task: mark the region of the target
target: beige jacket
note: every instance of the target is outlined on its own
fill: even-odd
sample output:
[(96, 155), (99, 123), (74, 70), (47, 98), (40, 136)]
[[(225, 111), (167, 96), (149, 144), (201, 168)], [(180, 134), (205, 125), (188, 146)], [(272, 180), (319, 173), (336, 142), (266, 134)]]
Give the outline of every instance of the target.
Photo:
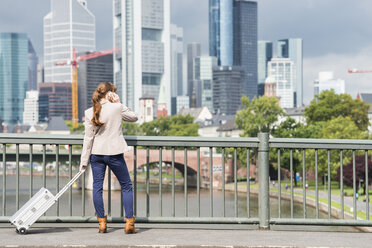
[(87, 166), (89, 162), (89, 158), (91, 154), (100, 155), (115, 155), (123, 153), (127, 150), (128, 146), (123, 136), (122, 129), (122, 120), (130, 122), (134, 122), (138, 120), (137, 115), (127, 107), (120, 103), (112, 103), (105, 99), (101, 100), (102, 107), (99, 120), (105, 125), (98, 127), (94, 126), (91, 121), (93, 116), (93, 108), (90, 108), (85, 111), (85, 133), (80, 163), (80, 167)]

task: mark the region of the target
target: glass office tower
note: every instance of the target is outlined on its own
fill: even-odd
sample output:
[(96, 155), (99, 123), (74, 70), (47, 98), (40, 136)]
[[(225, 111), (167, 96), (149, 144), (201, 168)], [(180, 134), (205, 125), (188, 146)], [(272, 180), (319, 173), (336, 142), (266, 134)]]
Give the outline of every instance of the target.
[(0, 33), (0, 108), (0, 117), (2, 121), (8, 124), (23, 123), (24, 100), (26, 96), (26, 92), (28, 87), (28, 39), (27, 34), (21, 33)]
[(39, 60), (38, 62), (38, 57), (34, 48), (31, 41), (29, 39), (28, 44), (28, 78), (29, 76), (28, 83), (28, 90), (37, 90), (37, 67)]
[(210, 56), (215, 56), (218, 60), (218, 64), (222, 66), (241, 66), (245, 71), (245, 80), (243, 93), (251, 99), (257, 95), (257, 86), (258, 82), (257, 75), (257, 2), (242, 0), (210, 0), (209, 5), (209, 21), (210, 35), (209, 39), (210, 45)]
[(245, 95), (251, 99), (257, 96), (258, 92), (257, 65), (257, 2), (242, 0), (234, 0), (234, 66), (241, 66), (245, 70), (244, 85), (244, 91)]
[(219, 66), (221, 64), (220, 57), (220, 4), (220, 0), (209, 0), (209, 55), (212, 56), (217, 57)]
[(233, 66), (233, 24), (234, 26), (233, 17), (233, 0), (209, 0), (209, 30), (210, 34), (209, 36), (210, 56), (217, 57), (219, 65), (228, 66)]
[(213, 101), (212, 97), (213, 97), (212, 91), (213, 73), (213, 68), (217, 66), (217, 60), (215, 57), (205, 56), (195, 58), (194, 63), (195, 68), (194, 73), (194, 77), (196, 81), (196, 107), (202, 107), (206, 106), (213, 113)]
[(300, 38), (293, 38), (287, 39), (279, 40), (277, 44), (278, 56), (280, 58), (289, 58), (294, 64), (294, 107), (301, 107), (303, 103), (303, 40)]
[(201, 56), (201, 47), (200, 43), (195, 43), (195, 42), (187, 45), (187, 96), (189, 96), (189, 106), (193, 108), (197, 107), (196, 106), (196, 100), (195, 95), (197, 83), (195, 79), (195, 75), (194, 71), (195, 67), (194, 65), (195, 61), (195, 58)]
[(71, 60), (73, 49), (78, 53), (96, 50), (95, 29), (95, 16), (88, 10), (86, 0), (51, 0), (51, 12), (44, 17), (44, 76), (46, 82), (72, 82), (72, 73), (71, 66), (56, 66), (55, 62)]
[(268, 62), (272, 59), (273, 49), (273, 43), (269, 41), (258, 41), (258, 83), (260, 84), (264, 84), (268, 74), (267, 66), (268, 68)]
[(242, 67), (213, 67), (213, 82), (212, 86), (213, 98), (212, 96), (214, 112), (229, 115), (235, 115), (240, 108), (240, 101), (242, 94), (242, 90), (245, 80), (244, 81), (245, 72)]

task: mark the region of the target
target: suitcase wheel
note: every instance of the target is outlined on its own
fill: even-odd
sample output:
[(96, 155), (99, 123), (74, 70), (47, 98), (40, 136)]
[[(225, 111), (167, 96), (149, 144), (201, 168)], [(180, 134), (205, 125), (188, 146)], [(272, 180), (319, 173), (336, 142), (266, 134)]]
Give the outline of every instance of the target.
[(22, 235), (25, 235), (27, 232), (26, 228), (21, 228), (18, 230), (19, 229), (15, 230), (18, 231), (16, 232)]

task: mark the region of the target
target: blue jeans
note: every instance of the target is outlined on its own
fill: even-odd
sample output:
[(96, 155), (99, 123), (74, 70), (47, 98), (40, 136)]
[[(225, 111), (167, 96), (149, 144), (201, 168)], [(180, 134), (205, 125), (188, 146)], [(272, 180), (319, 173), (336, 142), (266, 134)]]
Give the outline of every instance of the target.
[(105, 216), (104, 211), (104, 207), (102, 194), (104, 177), (105, 177), (106, 165), (108, 165), (111, 170), (117, 178), (121, 186), (123, 197), (123, 203), (125, 211), (125, 218), (133, 218), (133, 199), (132, 184), (125, 160), (123, 154), (113, 155), (94, 155), (93, 153), (90, 157), (91, 166), (93, 175), (93, 200), (96, 213), (98, 217), (102, 218)]

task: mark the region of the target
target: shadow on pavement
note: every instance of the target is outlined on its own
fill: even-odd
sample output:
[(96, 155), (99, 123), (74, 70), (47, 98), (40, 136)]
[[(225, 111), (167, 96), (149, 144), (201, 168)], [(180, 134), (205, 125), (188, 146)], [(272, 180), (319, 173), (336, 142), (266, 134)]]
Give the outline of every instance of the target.
[[(114, 228), (116, 227), (112, 228), (108, 227), (107, 231), (108, 233), (121, 232), (126, 235), (128, 235), (124, 233), (124, 228)], [(147, 228), (140, 228), (136, 227), (137, 231), (137, 233), (142, 233), (147, 231), (151, 229)]]
[(42, 228), (32, 229), (32, 228), (27, 231), (27, 235), (38, 234), (54, 233), (65, 232), (71, 232), (73, 231), (69, 228)]

